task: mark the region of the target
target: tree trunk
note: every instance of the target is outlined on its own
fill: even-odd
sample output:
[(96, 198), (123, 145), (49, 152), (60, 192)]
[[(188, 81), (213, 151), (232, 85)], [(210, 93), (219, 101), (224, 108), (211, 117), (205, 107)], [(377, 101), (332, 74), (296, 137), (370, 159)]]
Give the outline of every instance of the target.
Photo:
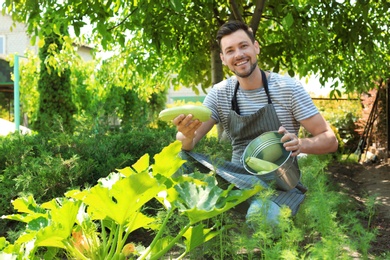
[[(220, 52), (219, 47), (216, 41), (213, 41), (213, 43), (211, 47), (211, 63), (212, 85), (213, 85), (223, 80), (223, 69), (222, 62), (220, 58)], [(219, 123), (217, 126), (218, 139), (221, 140), (224, 131), (222, 125)]]
[(220, 53), (218, 44), (216, 42), (212, 44), (211, 51), (211, 61), (212, 85), (213, 85), (223, 80), (223, 69), (222, 62), (220, 58)]

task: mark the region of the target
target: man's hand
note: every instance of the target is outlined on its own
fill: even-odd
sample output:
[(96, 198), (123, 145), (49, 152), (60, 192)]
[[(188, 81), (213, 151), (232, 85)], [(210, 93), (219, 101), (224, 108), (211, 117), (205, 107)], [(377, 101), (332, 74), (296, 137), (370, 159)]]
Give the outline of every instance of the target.
[(198, 120), (193, 120), (193, 116), (194, 115), (190, 114), (186, 116), (183, 114), (177, 117), (173, 120), (173, 124), (176, 125), (178, 132), (181, 132), (183, 136), (187, 138), (192, 140), (195, 136), (196, 131), (202, 124), (203, 123)]
[(317, 114), (313, 116), (304, 120), (300, 121), (301, 126), (305, 128), (312, 136), (304, 138), (299, 139), (296, 135), (288, 132), (284, 127), (280, 127), (278, 132), (285, 135), (281, 139), (287, 151), (292, 151), (292, 156), (296, 156), (300, 153), (313, 154), (324, 154), (337, 151), (338, 147), (338, 142), (336, 137), (329, 125), (322, 116), (321, 114)]
[(278, 131), (280, 134), (284, 134), (284, 135), (281, 139), (281, 140), (283, 143), (283, 145), (287, 151), (291, 151), (292, 152), (291, 156), (296, 156), (301, 152), (300, 149), (300, 140), (295, 134), (291, 133), (290, 133), (282, 126), (281, 126)]

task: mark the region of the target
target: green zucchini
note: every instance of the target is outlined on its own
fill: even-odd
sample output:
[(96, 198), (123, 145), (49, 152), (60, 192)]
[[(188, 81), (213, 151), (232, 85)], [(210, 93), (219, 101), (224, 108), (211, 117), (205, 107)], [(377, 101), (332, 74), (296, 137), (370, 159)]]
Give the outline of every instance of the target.
[(210, 119), (211, 115), (211, 110), (208, 108), (202, 105), (181, 105), (183, 106), (178, 106), (162, 110), (159, 114), (159, 119), (164, 121), (168, 121), (172, 120), (178, 116), (182, 114), (186, 115), (191, 114), (193, 115), (195, 121), (195, 119), (196, 119), (202, 122), (208, 121)]
[(272, 171), (277, 169), (279, 167), (278, 165), (271, 162), (254, 157), (247, 157), (245, 161), (248, 166), (259, 174), (264, 174)]

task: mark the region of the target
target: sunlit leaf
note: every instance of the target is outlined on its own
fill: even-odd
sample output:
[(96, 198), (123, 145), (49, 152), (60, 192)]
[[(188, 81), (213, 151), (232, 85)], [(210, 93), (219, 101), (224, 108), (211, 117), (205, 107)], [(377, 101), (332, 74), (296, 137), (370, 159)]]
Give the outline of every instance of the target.
[(155, 155), (154, 158), (155, 162), (153, 166), (153, 175), (159, 174), (163, 176), (169, 177), (175, 173), (182, 165), (185, 161), (180, 158), (179, 153), (181, 149), (181, 145), (182, 146), (180, 141), (175, 141), (168, 146), (163, 149), (160, 153)]
[(64, 248), (63, 240), (67, 239), (71, 234), (72, 229), (76, 221), (76, 218), (82, 201), (65, 200), (63, 204), (51, 210), (51, 221), (50, 225), (42, 229), (37, 233), (36, 238), (36, 246), (43, 246), (52, 247), (50, 246)]
[(149, 154), (145, 154), (134, 164), (132, 166), (137, 172), (141, 172), (147, 170), (149, 166), (150, 161), (150, 157)]
[(256, 186), (250, 190), (235, 190), (225, 191), (214, 184), (209, 184), (200, 186), (190, 182), (176, 184), (175, 188), (180, 195), (176, 204), (181, 212), (189, 218), (191, 223), (196, 223), (202, 220), (216, 216), (226, 211), (253, 196), (261, 190), (261, 186)]
[(224, 229), (222, 228), (216, 231), (212, 230), (214, 229), (204, 228), (204, 224), (198, 224), (198, 225), (194, 227), (190, 227), (183, 235), (186, 239), (186, 251), (189, 252), (191, 251), (198, 246), (210, 240), (221, 233)]
[(13, 201), (12, 202), (13, 205), (15, 210), (22, 213), (44, 213), (45, 211), (41, 208), (38, 205), (33, 197), (34, 196), (29, 195), (28, 197), (22, 197), (18, 198)]
[(37, 218), (44, 217), (44, 218), (48, 218), (47, 214), (41, 213), (31, 213), (26, 215), (24, 214), (14, 214), (2, 216), (2, 219), (6, 219), (18, 221), (26, 223), (28, 223), (33, 220)]
[(146, 216), (140, 212), (136, 212), (135, 215), (130, 217), (130, 221), (129, 222), (126, 226), (126, 232), (130, 233), (142, 227), (146, 229), (149, 225), (150, 224), (155, 221), (155, 218)]
[(8, 245), (9, 242), (7, 241), (5, 237), (0, 237), (0, 250), (1, 250), (7, 245)]
[(100, 185), (93, 186), (90, 190), (76, 196), (83, 196), (83, 202), (88, 205), (88, 209), (94, 219), (103, 219), (108, 216), (118, 224), (122, 225), (128, 222), (130, 217), (134, 215), (143, 205), (151, 199), (159, 192), (164, 189), (164, 186), (160, 185), (156, 179), (151, 177), (147, 171), (145, 171), (125, 178), (118, 181), (111, 187), (111, 189), (103, 187)]
[(21, 244), (26, 243), (35, 239), (35, 237), (38, 231), (30, 231), (27, 233), (25, 233), (20, 236), (15, 242), (15, 244)]

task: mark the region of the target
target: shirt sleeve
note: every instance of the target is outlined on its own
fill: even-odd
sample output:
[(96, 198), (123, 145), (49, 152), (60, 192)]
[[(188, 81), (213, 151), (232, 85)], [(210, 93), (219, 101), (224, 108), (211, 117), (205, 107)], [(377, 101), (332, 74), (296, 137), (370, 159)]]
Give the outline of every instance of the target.
[(297, 121), (301, 121), (305, 119), (309, 118), (319, 113), (318, 109), (317, 108), (314, 104), (310, 96), (307, 91), (303, 88), (302, 84), (298, 81), (296, 81), (293, 91), (292, 100), (292, 111), (293, 115)]
[(210, 90), (206, 96), (204, 100), (203, 105), (207, 107), (211, 110), (212, 113), (211, 118), (215, 120), (218, 124), (220, 121), (220, 120), (218, 112), (217, 92), (217, 89), (213, 86)]

